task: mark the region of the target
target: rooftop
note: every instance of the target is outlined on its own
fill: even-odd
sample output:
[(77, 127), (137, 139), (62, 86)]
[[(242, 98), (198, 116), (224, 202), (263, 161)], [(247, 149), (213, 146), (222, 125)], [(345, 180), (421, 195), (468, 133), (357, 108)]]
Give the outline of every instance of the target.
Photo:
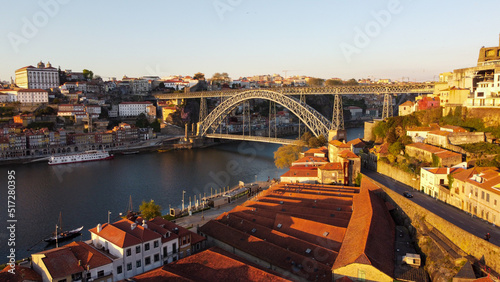
[(134, 222), (127, 219), (122, 219), (122, 220), (109, 224), (106, 223), (102, 225), (100, 232), (97, 232), (97, 227), (90, 229), (89, 231), (97, 235), (119, 247), (124, 248), (128, 247), (152, 240), (161, 238), (161, 235), (138, 224)]
[(375, 184), (363, 179), (361, 188), (330, 185), (279, 183), (263, 192), (256, 200), (248, 201), (200, 227), (198, 231), (204, 234), (248, 254), (296, 275), (311, 280), (331, 280), (332, 270), (353, 263), (370, 264), (392, 277), (394, 268), (394, 224), (383, 201), (370, 191), (378, 188)]

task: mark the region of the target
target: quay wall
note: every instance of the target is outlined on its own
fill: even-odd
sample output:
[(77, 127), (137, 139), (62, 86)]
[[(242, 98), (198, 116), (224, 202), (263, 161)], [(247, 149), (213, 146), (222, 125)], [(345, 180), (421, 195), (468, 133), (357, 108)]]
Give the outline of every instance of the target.
[(377, 163), (377, 172), (392, 178), (409, 186), (416, 190), (420, 190), (420, 180), (418, 176), (408, 173), (399, 169), (399, 168), (391, 166), (391, 165), (381, 161), (380, 161), (378, 162)]

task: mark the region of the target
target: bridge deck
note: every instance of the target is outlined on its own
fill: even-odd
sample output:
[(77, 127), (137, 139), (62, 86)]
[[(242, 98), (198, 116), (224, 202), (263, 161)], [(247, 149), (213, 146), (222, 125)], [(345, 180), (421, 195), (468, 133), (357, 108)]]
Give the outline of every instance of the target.
[(195, 92), (177, 93), (155, 93), (154, 96), (159, 99), (184, 99), (191, 98), (224, 97), (232, 96), (245, 91), (260, 90), (266, 90), (276, 92), (285, 95), (315, 95), (336, 94), (351, 95), (360, 94), (383, 94), (387, 93), (392, 94), (413, 93), (420, 94), (432, 94), (434, 91), (434, 84), (430, 83), (421, 83), (417, 84), (402, 84), (398, 85), (394, 84), (385, 84), (353, 86), (320, 87), (281, 87), (273, 88), (251, 89), (224, 90)]
[(204, 137), (211, 138), (226, 139), (235, 140), (250, 141), (268, 143), (282, 144), (287, 145), (293, 144), (298, 141), (293, 139), (273, 138), (258, 136), (239, 135), (227, 134), (208, 134)]

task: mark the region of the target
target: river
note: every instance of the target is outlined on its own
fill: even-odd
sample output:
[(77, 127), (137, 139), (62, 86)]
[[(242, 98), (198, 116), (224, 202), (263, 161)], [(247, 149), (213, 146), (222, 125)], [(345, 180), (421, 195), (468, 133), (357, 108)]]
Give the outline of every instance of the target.
[[(134, 211), (144, 201), (153, 200), (162, 207), (163, 213), (167, 213), (170, 207), (181, 207), (182, 191), (186, 191), (185, 202), (187, 206), (190, 196), (194, 205), (194, 195), (198, 200), (200, 195), (210, 195), (212, 189), (237, 185), (239, 181), (249, 182), (260, 181), (278, 177), (286, 171), (275, 168), (273, 154), (280, 145), (249, 142), (235, 142), (202, 149), (170, 151), (163, 153), (144, 153), (132, 155), (117, 155), (114, 160), (53, 166), (49, 166), (46, 162), (21, 165), (8, 165), (0, 167), (1, 198), (0, 205), (0, 220), (3, 227), (0, 232), (0, 263), (7, 262), (10, 248), (14, 247), (17, 260), (51, 246), (39, 242), (55, 229), (60, 212), (62, 213), (63, 229), (67, 230), (84, 225), (83, 235), (75, 240), (90, 240), (90, 229), (101, 223), (107, 222), (109, 210), (111, 222), (118, 220), (121, 212), (127, 211), (130, 196), (132, 196)], [(10, 224), (7, 211), (8, 179), (8, 171), (15, 171), (15, 223), (15, 231), (11, 234), (7, 228)], [(363, 128), (348, 129), (347, 136), (349, 140), (363, 136)], [(13, 236), (15, 240), (15, 246), (8, 246), (8, 239)]]

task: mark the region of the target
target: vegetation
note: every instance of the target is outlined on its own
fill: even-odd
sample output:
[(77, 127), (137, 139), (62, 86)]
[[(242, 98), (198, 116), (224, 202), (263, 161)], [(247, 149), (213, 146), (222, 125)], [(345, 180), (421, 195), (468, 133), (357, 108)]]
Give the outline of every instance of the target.
[(3, 117), (10, 117), (14, 115), (15, 115), (15, 108), (13, 107), (0, 107), (0, 116)]
[(32, 122), (26, 127), (29, 129), (33, 129), (37, 130), (38, 129), (47, 128), (52, 131), (53, 129), (54, 131), (55, 126), (54, 122)]
[(296, 161), (298, 159), (303, 148), (302, 146), (297, 144), (298, 145), (286, 145), (279, 147), (277, 151), (274, 152), (274, 156), (275, 162), (276, 167), (281, 169), (285, 168), (289, 168), (292, 164), (292, 162)]
[(194, 75), (194, 79), (197, 80), (205, 80), (205, 75), (203, 73), (199, 72), (195, 74)]
[(323, 146), (327, 144), (327, 139), (322, 135), (321, 135), (318, 137), (313, 136), (308, 130), (307, 132), (302, 135), (300, 139), (302, 141), (309, 147), (312, 148), (317, 148)]
[(50, 107), (43, 107), (45, 108), (40, 108), (35, 111), (34, 114), (37, 117), (49, 115), (53, 115), (57, 114), (57, 112), (54, 108)]
[(498, 145), (489, 143), (487, 142), (479, 142), (481, 143), (476, 143), (460, 145), (460, 147), (464, 149), (466, 151), (473, 154), (483, 154), (487, 155), (500, 154), (500, 148)]
[(150, 125), (148, 120), (145, 114), (143, 113), (142, 113), (136, 118), (136, 122), (135, 125), (139, 128), (146, 128)]
[(154, 200), (149, 201), (151, 202), (142, 201), (142, 203), (139, 208), (141, 213), (141, 216), (147, 220), (151, 219), (158, 216), (161, 216), (161, 206), (154, 203)]
[(217, 84), (219, 85), (221, 84), (230, 82), (230, 79), (228, 73), (224, 72), (222, 73), (218, 73), (218, 72), (214, 74), (211, 79), (212, 82)]
[(358, 173), (358, 174), (354, 181), (355, 186), (359, 186), (358, 187), (361, 185), (362, 177), (363, 175), (360, 173)]
[(149, 125), (152, 129), (153, 127), (153, 131), (156, 132), (160, 132), (161, 130), (161, 126), (159, 121), (157, 120), (159, 119), (156, 120)]
[(325, 81), (325, 86), (336, 86), (343, 85), (343, 84), (342, 80), (338, 79), (329, 79)]
[(307, 82), (309, 86), (319, 86), (317, 87), (323, 86), (324, 80), (325, 79), (315, 78), (309, 78)]
[(92, 80), (94, 75), (92, 71), (85, 69), (82, 71), (84, 78), (84, 79), (88, 80)]

